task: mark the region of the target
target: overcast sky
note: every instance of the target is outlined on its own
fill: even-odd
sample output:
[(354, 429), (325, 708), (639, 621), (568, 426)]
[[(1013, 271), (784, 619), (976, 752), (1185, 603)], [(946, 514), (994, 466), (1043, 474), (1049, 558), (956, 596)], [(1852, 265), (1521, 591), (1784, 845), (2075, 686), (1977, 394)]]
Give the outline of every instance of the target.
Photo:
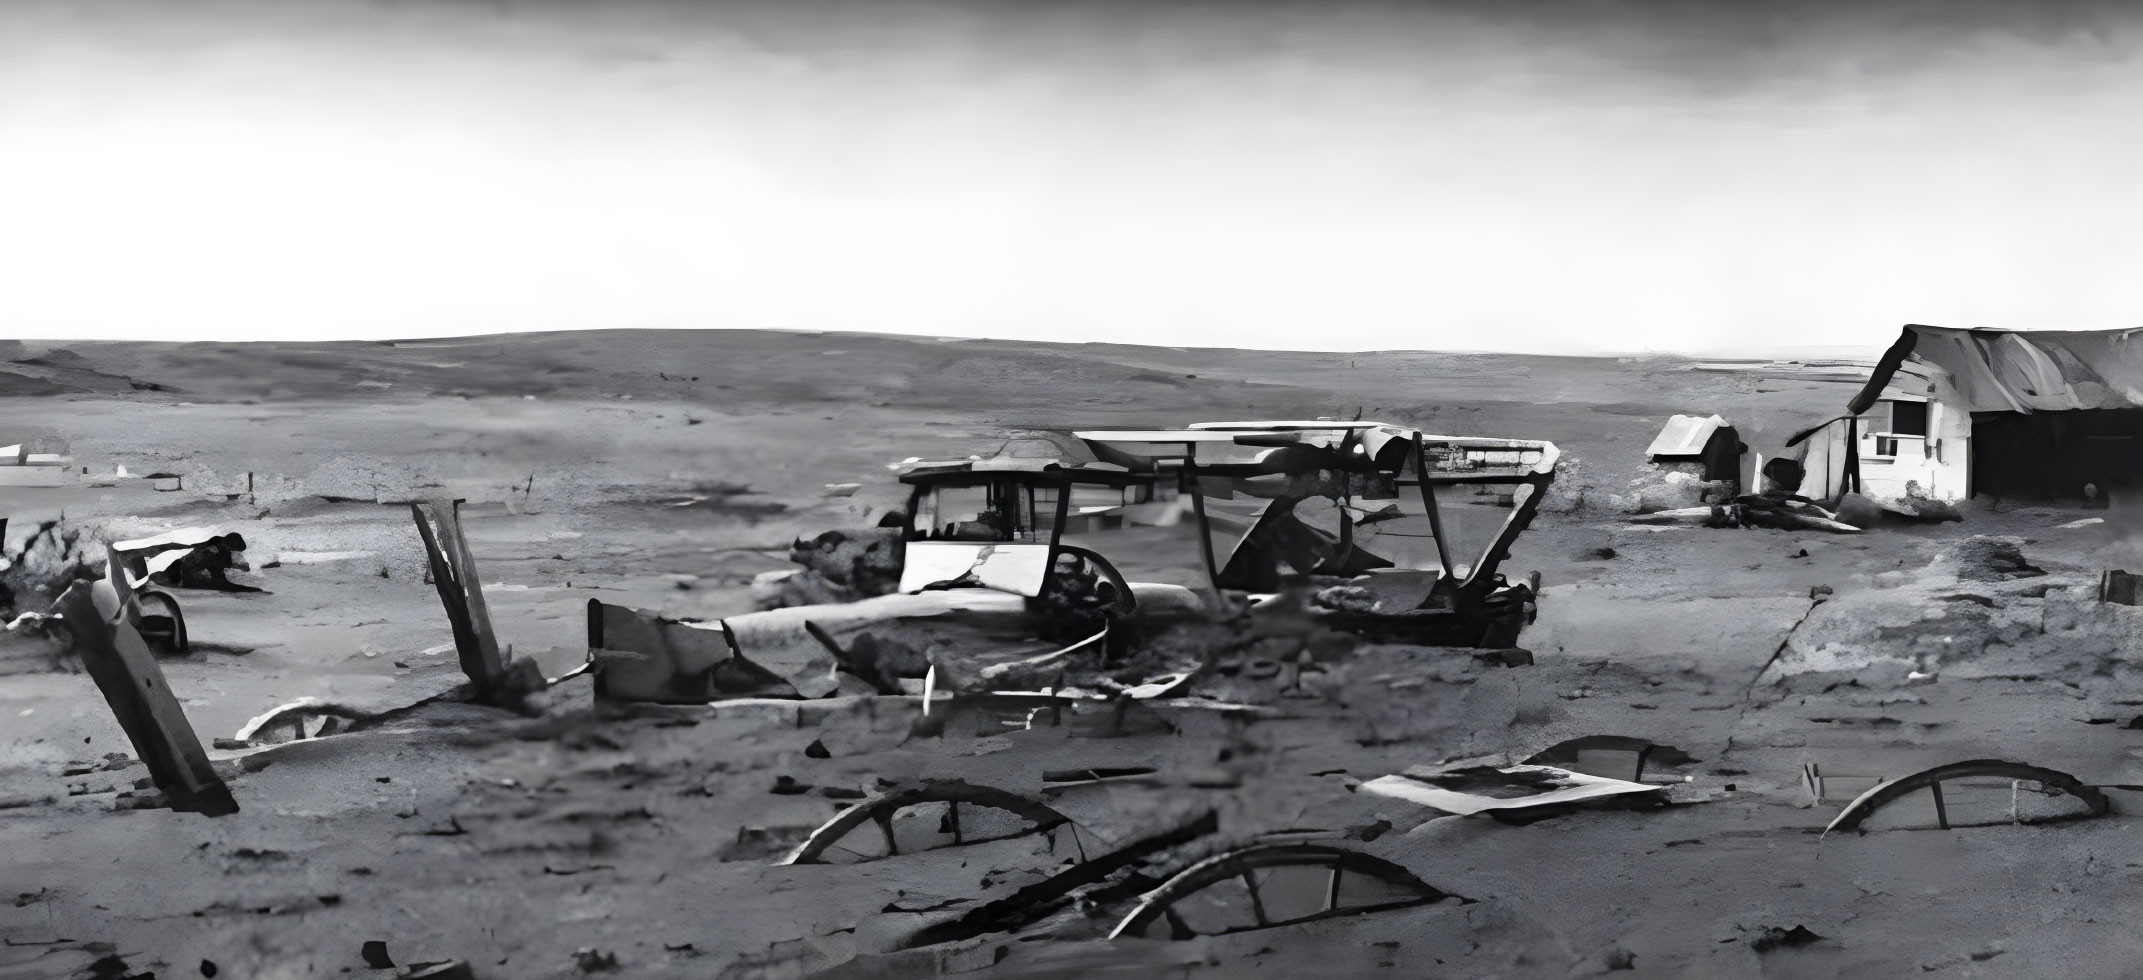
[(2040, 329), (2143, 326), (2143, 18), (2090, 5), (1502, 2), (1463, 4), (1092, 2), (531, 3), (467, 0), (5, 0), (0, 3), (0, 336), (153, 338), (384, 337), (589, 327), (763, 327), (1273, 348), (1577, 351), (1887, 343), (1906, 321)]

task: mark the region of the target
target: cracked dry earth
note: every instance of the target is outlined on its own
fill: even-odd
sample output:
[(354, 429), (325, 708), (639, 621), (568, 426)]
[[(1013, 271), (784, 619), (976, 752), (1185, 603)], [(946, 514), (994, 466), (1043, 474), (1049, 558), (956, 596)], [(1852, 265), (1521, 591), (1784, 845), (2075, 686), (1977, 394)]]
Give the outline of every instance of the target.
[[(556, 689), (539, 717), (435, 700), (371, 729), (249, 751), (231, 785), (242, 811), (221, 819), (127, 806), (140, 767), (86, 675), (23, 668), (0, 681), (0, 977), (393, 977), (417, 962), (465, 959), (475, 977), (1125, 976), (2127, 976), (2143, 944), (2130, 924), (2143, 916), (2143, 792), (2143, 677), (2135, 674), (2143, 610), (2095, 602), (2100, 569), (2143, 566), (2117, 506), (2083, 528), (2067, 510), (1974, 508), (1963, 524), (1888, 528), (1861, 535), (1632, 527), (1587, 509), (1543, 515), (1513, 553), (1514, 569), (1544, 572), (1540, 618), (1520, 640), (1535, 662), (1512, 668), (1457, 650), (1374, 645), (1299, 681), (1216, 675), (1198, 689), (1255, 710), (1161, 703), (1115, 727), (1088, 712), (1020, 731), (955, 721), (940, 738), (912, 737), (918, 698), (852, 697), (685, 708), (597, 708), (577, 681)], [(788, 536), (856, 520), (869, 503), (817, 495), (821, 483), (866, 481), (883, 460), (991, 438), (988, 425), (945, 432), (943, 412), (887, 410), (870, 443), (830, 441), (827, 425), (775, 412), (717, 418), (716, 433), (645, 404), (635, 450), (697, 453), (614, 465), (593, 453), (546, 498), (472, 503), (465, 521), (502, 639), (557, 673), (579, 661), (586, 598), (698, 616), (744, 609), (750, 575), (778, 567)], [(202, 650), (163, 666), (204, 741), (301, 694), (383, 709), (423, 701), (457, 682), (436, 597), (422, 581), (406, 509), (310, 498), (272, 504), (120, 489), (6, 492), (19, 522), (42, 513), (124, 528), (227, 523), (253, 541), (261, 595), (181, 594)], [(901, 951), (902, 941), (1101, 851), (1177, 826), (1210, 809), (1219, 829), (1155, 859), (1168, 868), (1272, 831), (1309, 831), (1394, 862), (1454, 899), (1391, 911), (1184, 941), (1104, 939), (1125, 905), (1074, 906), (1020, 931)], [(1567, 737), (1642, 736), (1692, 755), (1666, 806), (1582, 809), (1523, 825), (1447, 815), (1359, 791), (1361, 782), (1413, 766), (1489, 755), (1516, 760)], [(778, 866), (771, 862), (860, 794), (913, 777), (968, 780), (1041, 800), (1071, 821), (1048, 832), (841, 864)], [(1871, 780), (1982, 757), (2050, 766), (2107, 789), (2111, 815), (2069, 823), (1939, 830), (1904, 800), (1861, 833), (1820, 831)], [(412, 445), (415, 472), (478, 443), (475, 436), (407, 440), (423, 407), (386, 405), (341, 420), (258, 407), (204, 407), (210, 431), (285, 426), (361, 446), (368, 424)], [(67, 406), (20, 398), (73, 436), (77, 457), (122, 460), (179, 437), (134, 403), (83, 398)], [(1991, 580), (1960, 555), (1972, 535), (2006, 535), (2044, 575)], [(543, 440), (599, 416), (546, 403), (477, 426)], [(1651, 433), (1634, 419), (1627, 440), (1563, 443), (1588, 460), (1633, 451)], [(679, 506), (708, 478), (756, 486), (754, 493)], [(1151, 771), (1081, 783), (1044, 779), (1071, 768)], [(1832, 783), (1818, 803), (1802, 780), (1810, 762)], [(396, 966), (376, 967), (362, 951), (371, 940)]]

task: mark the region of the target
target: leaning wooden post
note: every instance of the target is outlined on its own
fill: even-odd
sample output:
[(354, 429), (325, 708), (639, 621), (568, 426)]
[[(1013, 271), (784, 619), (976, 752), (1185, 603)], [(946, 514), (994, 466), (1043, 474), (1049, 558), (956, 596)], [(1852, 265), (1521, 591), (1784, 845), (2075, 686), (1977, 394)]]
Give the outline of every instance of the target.
[[(537, 677), (517, 679), (499, 650), (473, 560), (458, 520), (458, 501), (411, 502), (413, 516), (426, 549), (433, 582), (440, 595), (452, 629), (461, 666), (481, 700), (493, 703), (516, 700), (524, 691), (516, 687), (541, 679)], [(531, 663), (519, 673), (528, 674), (535, 668)]]
[(1860, 461), (1858, 446), (1857, 416), (1847, 417), (1847, 434), (1845, 448), (1845, 460), (1842, 471), (1841, 485), (1844, 492), (1863, 493), (1860, 476)]
[(198, 738), (169, 687), (149, 648), (131, 622), (132, 591), (123, 592), (114, 586), (127, 580), (123, 565), (111, 565), (108, 580), (70, 587), (56, 605), (74, 640), (81, 661), (110, 704), (119, 723), (173, 810), (201, 813), (212, 817), (236, 813), (239, 806), (208, 760)]

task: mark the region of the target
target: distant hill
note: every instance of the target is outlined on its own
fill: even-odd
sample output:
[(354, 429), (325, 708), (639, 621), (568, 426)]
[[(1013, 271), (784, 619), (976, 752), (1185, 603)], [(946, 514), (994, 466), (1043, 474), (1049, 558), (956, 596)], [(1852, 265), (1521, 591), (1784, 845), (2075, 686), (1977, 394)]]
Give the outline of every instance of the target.
[[(513, 409), (525, 398), (571, 405), (629, 402), (707, 419), (818, 416), (869, 441), (874, 423), (898, 415), (985, 435), (1014, 429), (1092, 426), (1171, 426), (1216, 419), (1354, 417), (1388, 420), (1446, 433), (1552, 439), (1588, 465), (1581, 479), (1612, 491), (1634, 476), (1644, 446), (1672, 413), (1721, 414), (1734, 421), (1753, 450), (1774, 454), (1790, 433), (1836, 414), (1866, 376), (1865, 360), (1790, 355), (1570, 357), (1436, 352), (1322, 353), (968, 340), (856, 333), (620, 330), (522, 334), (391, 342), (285, 343), (25, 342), (0, 363), (0, 397), (19, 396), (17, 419), (67, 430), (68, 401), (111, 399), (181, 413), (156, 415), (185, 431), (185, 405), (291, 405), (314, 417), (336, 405), (401, 406), (399, 418), (471, 419), (445, 406), (485, 402), (481, 415), (509, 428), (571, 426), (600, 445), (612, 423), (582, 412), (534, 414)], [(204, 432), (170, 444), (175, 453), (210, 436)], [(341, 443), (291, 443), (332, 455)], [(267, 449), (240, 441), (229, 452)], [(898, 459), (901, 446), (871, 450)]]

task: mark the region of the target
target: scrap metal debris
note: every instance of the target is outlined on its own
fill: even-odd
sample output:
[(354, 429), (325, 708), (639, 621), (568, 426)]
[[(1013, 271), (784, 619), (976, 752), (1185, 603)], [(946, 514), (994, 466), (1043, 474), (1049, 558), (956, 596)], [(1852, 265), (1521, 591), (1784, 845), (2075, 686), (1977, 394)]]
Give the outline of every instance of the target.
[(672, 619), (590, 598), (586, 610), (590, 661), (594, 666), (594, 690), (597, 697), (656, 703), (702, 703), (726, 696), (748, 697), (795, 696), (795, 690), (782, 678), (738, 653), (727, 626), (721, 621)]
[[(1198, 592), (1245, 594), (1260, 632), (1310, 634), (1340, 629), (1383, 640), (1508, 649), (1533, 614), (1538, 577), (1512, 584), (1496, 572), (1553, 478), (1558, 451), (1545, 442), (1436, 436), (1373, 422), (1204, 423), (1183, 430), (1060, 432), (1043, 440), (1050, 452), (901, 464), (909, 507), (874, 532), (831, 531), (791, 549), (802, 569), (755, 582), (762, 609), (713, 622), (668, 620), (599, 603), (590, 604), (590, 648), (600, 697), (688, 704), (735, 696), (825, 697), (855, 686), (879, 695), (911, 694), (918, 683), (953, 693), (1080, 689), (1135, 699), (1180, 695), (1196, 668), (1133, 684), (1111, 674), (1142, 650), (1188, 638), (1173, 625), (1231, 615)], [(435, 577), (457, 623), (469, 618), (472, 678), (488, 670), (480, 616), (455, 616), (452, 559), (435, 557)], [(1210, 665), (1224, 649), (1189, 650), (1193, 661)], [(1125, 561), (1158, 577), (1136, 582), (1122, 570)], [(1291, 612), (1305, 623), (1282, 629)]]
[(1523, 765), (1500, 767), (1466, 765), (1448, 768), (1411, 767), (1399, 774), (1382, 776), (1361, 784), (1360, 791), (1406, 801), (1454, 815), (1488, 814), (1492, 816), (1521, 818), (1548, 814), (1573, 805), (1606, 801), (1616, 798), (1658, 797), (1664, 787), (1582, 773), (1547, 765)]
[(1523, 760), (1525, 764), (1554, 766), (1596, 776), (1605, 776), (1612, 772), (1629, 772), (1628, 781), (1642, 783), (1647, 767), (1677, 767), (1696, 763), (1696, 759), (1677, 748), (1634, 737), (1609, 735), (1591, 735), (1564, 740)]
[(1630, 517), (1631, 522), (1646, 524), (1676, 524), (1720, 528), (1768, 528), (1790, 530), (1816, 530), (1845, 534), (1859, 534), (1864, 529), (1841, 520), (1838, 513), (1824, 508), (1812, 499), (1780, 491), (1767, 491), (1763, 493), (1735, 497), (1730, 504), (1674, 509)]
[(2098, 600), (2102, 602), (2133, 606), (2138, 604), (2138, 592), (2137, 585), (2139, 577), (2124, 570), (2114, 569), (2103, 572), (2098, 591)]

